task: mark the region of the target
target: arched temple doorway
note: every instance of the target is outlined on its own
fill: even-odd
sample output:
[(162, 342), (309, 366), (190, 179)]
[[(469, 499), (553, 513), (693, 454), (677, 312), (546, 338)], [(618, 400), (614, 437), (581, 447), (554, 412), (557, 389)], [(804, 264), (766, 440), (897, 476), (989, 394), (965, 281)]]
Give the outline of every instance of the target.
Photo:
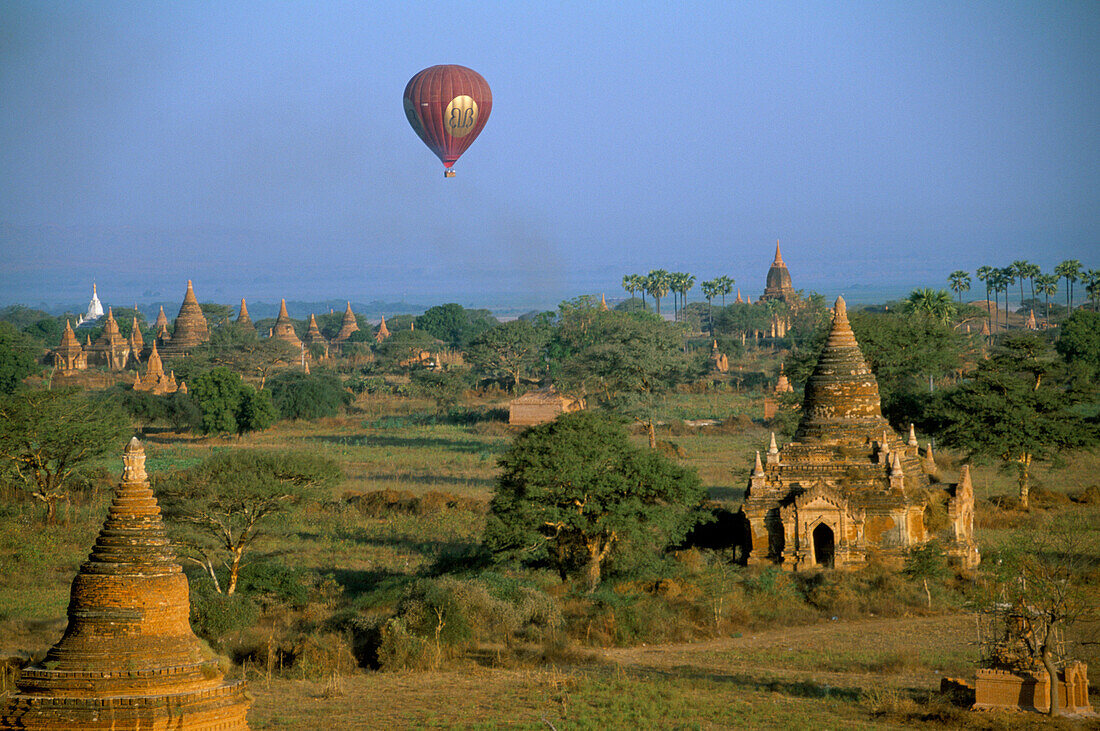
[(834, 566), (835, 544), (834, 533), (830, 527), (823, 523), (813, 529), (812, 534), (813, 545), (815, 561), (816, 565), (827, 567)]

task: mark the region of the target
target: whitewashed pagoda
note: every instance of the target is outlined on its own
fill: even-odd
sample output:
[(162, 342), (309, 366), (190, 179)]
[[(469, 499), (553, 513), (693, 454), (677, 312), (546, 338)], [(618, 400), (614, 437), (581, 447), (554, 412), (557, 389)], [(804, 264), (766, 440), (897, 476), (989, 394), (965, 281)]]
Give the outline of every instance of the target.
[(78, 318), (77, 327), (80, 327), (82, 324), (95, 321), (102, 317), (105, 313), (104, 309), (98, 297), (95, 283), (93, 283), (93, 294), (88, 306), (87, 312)]

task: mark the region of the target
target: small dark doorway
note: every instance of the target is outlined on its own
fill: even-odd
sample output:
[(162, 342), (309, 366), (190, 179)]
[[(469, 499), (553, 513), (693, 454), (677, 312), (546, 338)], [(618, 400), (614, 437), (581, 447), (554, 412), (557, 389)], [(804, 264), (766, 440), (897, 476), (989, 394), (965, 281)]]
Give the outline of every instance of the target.
[(812, 532), (815, 559), (818, 566), (832, 567), (834, 563), (834, 533), (826, 524), (819, 524)]

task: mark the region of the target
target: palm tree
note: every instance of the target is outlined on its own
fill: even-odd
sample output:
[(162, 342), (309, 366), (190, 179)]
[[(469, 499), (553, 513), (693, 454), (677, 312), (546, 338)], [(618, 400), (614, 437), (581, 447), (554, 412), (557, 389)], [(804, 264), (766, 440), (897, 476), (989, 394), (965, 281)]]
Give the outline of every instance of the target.
[(669, 275), (669, 286), (674, 298), (674, 319), (678, 320), (678, 301), (677, 296), (681, 291), (683, 285), (688, 275), (682, 272), (671, 272)]
[(1035, 277), (1037, 292), (1045, 296), (1045, 313), (1044, 317), (1045, 323), (1049, 325), (1049, 298), (1057, 293), (1059, 276), (1055, 274), (1041, 274)]
[(646, 290), (654, 297), (656, 304), (656, 313), (660, 317), (660, 299), (669, 293), (671, 282), (671, 275), (667, 270), (660, 269), (658, 270), (651, 270), (646, 277)]
[(631, 299), (633, 299), (634, 295), (638, 288), (638, 275), (624, 275), (622, 283), (623, 288), (631, 295)]
[(958, 298), (959, 305), (962, 306), (961, 293), (970, 290), (971, 280), (968, 272), (961, 270), (956, 270), (949, 275), (949, 281), (951, 289), (955, 292)]
[(686, 305), (687, 292), (691, 290), (695, 283), (696, 277), (687, 273), (678, 273), (679, 278), (677, 281), (678, 286), (677, 291), (679, 292), (681, 300), (680, 304), (681, 312)]
[(708, 317), (710, 325), (710, 330), (712, 339), (714, 335), (714, 329), (712, 305), (712, 299), (720, 293), (720, 288), (717, 280), (709, 280), (701, 283), (700, 287), (703, 294), (708, 303)]
[(986, 291), (987, 313), (987, 319), (992, 317), (989, 306), (993, 275), (995, 268), (990, 266), (981, 266), (976, 271), (976, 275), (980, 281), (984, 283)]
[(1066, 260), (1057, 265), (1054, 270), (1055, 274), (1067, 281), (1067, 307), (1072, 313), (1073, 291), (1073, 283), (1077, 280), (1081, 270), (1081, 264), (1079, 260)]
[(944, 323), (949, 322), (955, 312), (955, 307), (950, 294), (947, 290), (936, 290), (929, 288), (921, 288), (913, 291), (906, 300), (905, 310), (908, 314), (928, 317)]
[(723, 275), (716, 279), (719, 286), (719, 293), (722, 298), (722, 306), (725, 307), (725, 296), (731, 293), (735, 284), (735, 280), (727, 276)]
[(1036, 297), (1035, 279), (1041, 274), (1041, 269), (1039, 265), (1025, 262), (1025, 266), (1021, 272), (1021, 276), (1029, 279), (1032, 296), (1033, 301)]
[(1086, 287), (1086, 291), (1089, 296), (1092, 306), (1093, 311), (1098, 311), (1100, 302), (1100, 269), (1087, 270), (1083, 277)]

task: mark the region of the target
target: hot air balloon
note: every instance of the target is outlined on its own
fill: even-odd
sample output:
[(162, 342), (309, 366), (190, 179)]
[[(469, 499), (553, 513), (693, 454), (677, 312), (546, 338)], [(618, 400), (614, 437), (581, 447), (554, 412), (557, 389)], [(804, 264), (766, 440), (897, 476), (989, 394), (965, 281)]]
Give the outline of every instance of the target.
[(492, 92), (482, 76), (473, 70), (459, 65), (437, 65), (425, 69), (414, 75), (405, 88), (403, 102), (408, 121), (421, 139), (441, 160), (445, 168), (445, 177), (453, 177), (455, 173), (451, 169), (455, 162), (478, 136), (488, 119), (492, 106)]

